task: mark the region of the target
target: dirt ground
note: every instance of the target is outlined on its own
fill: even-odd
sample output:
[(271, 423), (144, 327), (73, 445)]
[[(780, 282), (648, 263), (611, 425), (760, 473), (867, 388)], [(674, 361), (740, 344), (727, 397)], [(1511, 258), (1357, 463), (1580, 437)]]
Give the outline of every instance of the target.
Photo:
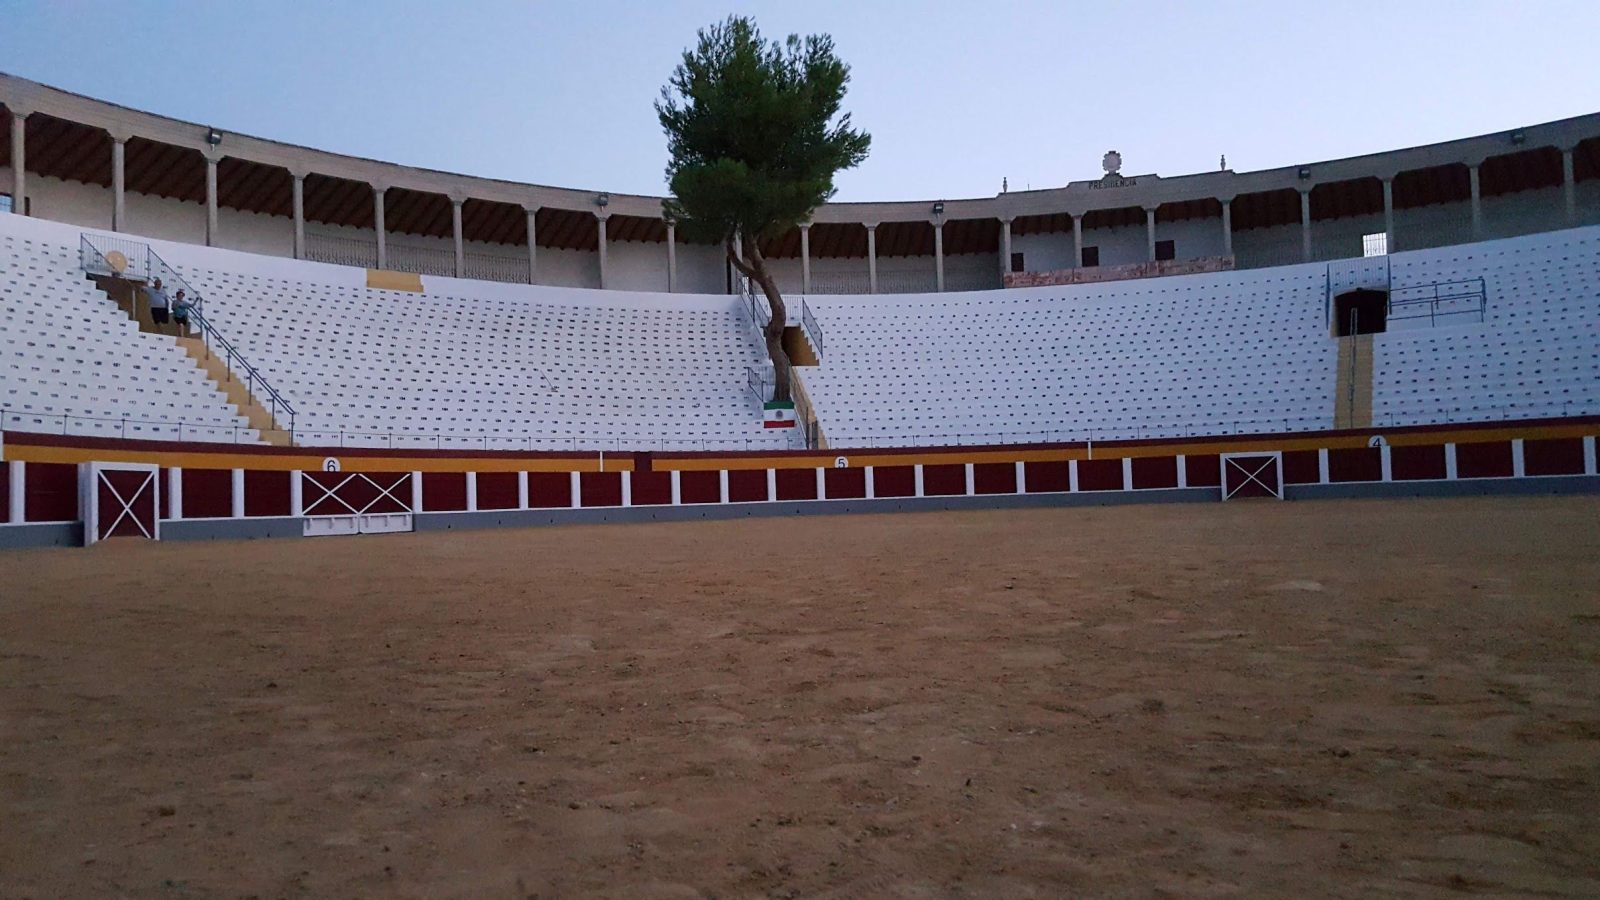
[(201, 544), (109, 544), (86, 550), (0, 553), (0, 897), (1042, 896), (1600, 894), (1600, 500), (1542, 499), (1268, 503), (841, 517)]

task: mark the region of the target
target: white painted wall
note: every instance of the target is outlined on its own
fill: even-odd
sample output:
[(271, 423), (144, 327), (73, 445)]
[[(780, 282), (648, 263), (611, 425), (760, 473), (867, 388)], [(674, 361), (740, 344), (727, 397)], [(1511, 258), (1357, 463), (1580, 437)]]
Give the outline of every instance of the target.
[[(31, 174), (28, 182), (34, 216), (86, 228), (110, 230), (112, 199), (110, 189)], [(1484, 199), (1482, 239), (1493, 239), (1565, 228), (1563, 189), (1555, 187)], [(205, 206), (129, 192), (124, 231), (164, 240), (204, 244)], [(1396, 236), (1391, 251), (1433, 248), (1472, 241), (1470, 205), (1466, 202), (1396, 211)], [(216, 246), (285, 257), (293, 255), (292, 220), (221, 208)], [(666, 249), (663, 244), (613, 241), (607, 246), (610, 287), (617, 290), (656, 291), (666, 288)], [(1239, 268), (1256, 268), (1301, 261), (1301, 227), (1296, 223), (1273, 228), (1235, 231), (1232, 241)], [(1383, 231), (1382, 214), (1313, 222), (1313, 259), (1326, 260), (1360, 256), (1362, 235)], [(596, 252), (540, 248), (538, 283), (556, 286), (596, 288), (600, 285)], [(678, 292), (725, 293), (725, 267), (719, 247), (678, 245)], [(1221, 255), (1224, 250), (1219, 218), (1157, 224), (1157, 240), (1174, 240), (1178, 260)], [(1023, 253), (1028, 271), (1045, 271), (1075, 267), (1071, 231), (1047, 234), (1012, 235), (1012, 251)], [(1086, 229), (1084, 246), (1099, 246), (1101, 265), (1144, 262), (1149, 254), (1143, 223), (1111, 229)], [(930, 257), (879, 257), (879, 292), (932, 291), (935, 261)], [(819, 291), (868, 292), (866, 259), (816, 258), (812, 260), (813, 286)], [(946, 257), (947, 284), (991, 285), (984, 273), (1001, 271), (997, 253)], [(452, 239), (389, 234), (387, 242), (392, 254), (404, 247), (422, 248), (444, 260), (454, 260)], [(1600, 223), (1600, 179), (1577, 183), (1577, 225)], [(491, 257), (514, 272), (525, 266), (526, 247), (468, 242), (466, 252)], [(781, 288), (796, 293), (802, 287), (799, 259), (772, 260)], [(307, 235), (336, 234), (375, 244), (372, 230), (307, 223)], [(0, 167), (0, 189), (11, 184), (10, 168)]]

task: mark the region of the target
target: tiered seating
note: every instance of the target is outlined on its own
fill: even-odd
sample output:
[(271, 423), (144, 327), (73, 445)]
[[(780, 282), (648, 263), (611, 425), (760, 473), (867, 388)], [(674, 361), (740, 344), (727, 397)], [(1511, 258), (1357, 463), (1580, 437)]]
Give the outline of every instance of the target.
[(1374, 424), (1411, 425), (1491, 419), (1600, 414), (1600, 228), (1587, 228), (1394, 255), (1392, 277), (1397, 286), (1483, 277), (1487, 290), (1487, 311), (1481, 324), (1476, 318), (1440, 320), (1453, 323), (1424, 328), (1424, 320), (1395, 324), (1410, 326), (1377, 336), (1374, 342)]
[(9, 233), (0, 234), (0, 420), (3, 429), (111, 437), (254, 442), (259, 437), (169, 336), (146, 334), (81, 273), (76, 248)]
[[(622, 294), (543, 288), (449, 296), (375, 290), (189, 266), (184, 275), (205, 293), (207, 314), (296, 406), (299, 443), (510, 449), (708, 449), (788, 446), (789, 437), (762, 430), (759, 406), (745, 387), (745, 369), (758, 361), (758, 350), (736, 298), (684, 298), (681, 304)], [(449, 282), (469, 291), (474, 282)]]
[(860, 298), (808, 297), (831, 343), (825, 365), (804, 375), (828, 437), (835, 445), (897, 446), (957, 442), (999, 443), (1157, 436), (1331, 427), (1336, 347), (1325, 325), (1325, 269), (1313, 266), (975, 294)]

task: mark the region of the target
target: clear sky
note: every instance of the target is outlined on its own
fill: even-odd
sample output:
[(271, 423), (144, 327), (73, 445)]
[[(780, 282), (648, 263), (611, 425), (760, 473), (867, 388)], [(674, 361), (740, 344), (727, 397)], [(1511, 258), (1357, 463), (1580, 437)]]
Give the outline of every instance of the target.
[(929, 199), (994, 195), (1005, 176), (1014, 190), (1099, 176), (1103, 151), (1120, 150), (1126, 174), (1176, 175), (1214, 169), (1225, 152), (1231, 169), (1244, 171), (1392, 149), (1600, 111), (1600, 2), (1421, 0), (1374, 2), (891, 2), (884, 0), (577, 2), (103, 2), (96, 0), (0, 0), (0, 70), (106, 100), (217, 127), (339, 152), (477, 175), (617, 192), (662, 193), (665, 145), (651, 104), (697, 28), (735, 12), (753, 14), (768, 36), (827, 31), (854, 72), (846, 107), (874, 139), (869, 161), (839, 179), (840, 200)]

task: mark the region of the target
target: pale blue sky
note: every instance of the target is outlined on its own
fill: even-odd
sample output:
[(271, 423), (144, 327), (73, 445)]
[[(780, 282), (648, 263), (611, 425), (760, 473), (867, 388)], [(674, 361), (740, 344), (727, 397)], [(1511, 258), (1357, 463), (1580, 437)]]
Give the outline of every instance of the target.
[(872, 156), (859, 170), (841, 176), (839, 200), (890, 200), (993, 195), (1005, 176), (1015, 190), (1098, 176), (1103, 151), (1121, 150), (1125, 173), (1174, 175), (1214, 169), (1221, 153), (1240, 171), (1346, 156), (1477, 134), (1600, 110), (1600, 3), (1389, 0), (1385, 2), (958, 2), (669, 0), (665, 2), (121, 2), (0, 0), (0, 70), (92, 96), (229, 130), (407, 164), (568, 187), (660, 194), (666, 150), (651, 104), (696, 29), (733, 11), (754, 14), (766, 34), (829, 32), (854, 71), (847, 107), (874, 137)]

